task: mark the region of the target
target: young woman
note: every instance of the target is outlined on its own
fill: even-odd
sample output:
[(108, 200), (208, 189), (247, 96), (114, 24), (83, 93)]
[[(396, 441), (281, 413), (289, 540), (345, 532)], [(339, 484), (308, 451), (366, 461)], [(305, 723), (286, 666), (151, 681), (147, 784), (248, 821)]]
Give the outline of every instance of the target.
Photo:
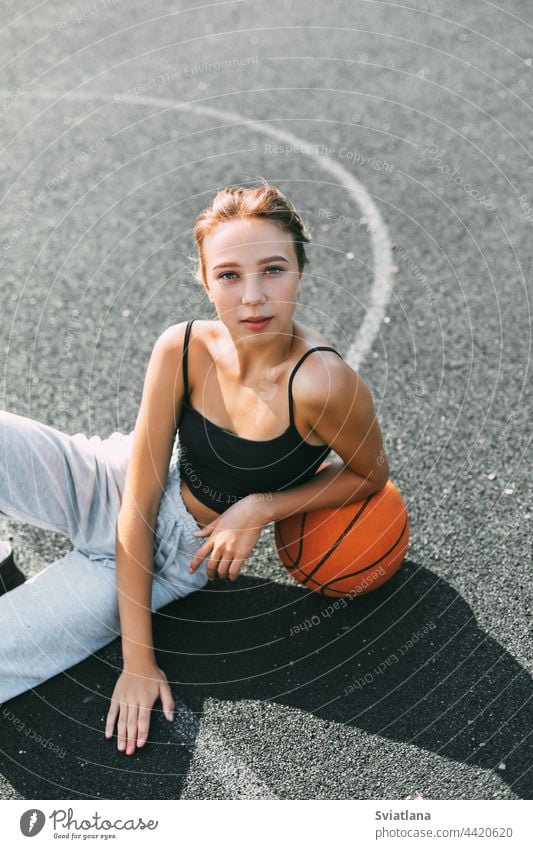
[[(0, 598), (0, 702), (70, 667), (121, 634), (124, 666), (114, 689), (104, 731), (109, 738), (117, 730), (117, 748), (129, 755), (147, 742), (152, 705), (160, 698), (166, 719), (172, 720), (175, 705), (164, 671), (156, 665), (152, 637), (151, 612), (218, 577), (235, 580), (266, 524), (294, 513), (335, 507), (363, 499), (386, 484), (389, 468), (370, 390), (321, 334), (293, 319), (306, 261), (304, 245), (309, 239), (300, 216), (279, 189), (264, 183), (254, 188), (233, 187), (221, 190), (195, 223), (199, 263), (195, 276), (216, 308), (217, 320), (192, 320), (171, 326), (156, 340), (147, 369), (141, 403), (134, 431), (127, 435), (114, 433), (108, 440), (76, 434), (70, 437), (46, 425), (5, 412), (1, 416), (2, 465), (0, 483), (0, 514), (64, 533), (72, 540), (75, 550)], [(322, 464), (332, 448), (342, 460)]]

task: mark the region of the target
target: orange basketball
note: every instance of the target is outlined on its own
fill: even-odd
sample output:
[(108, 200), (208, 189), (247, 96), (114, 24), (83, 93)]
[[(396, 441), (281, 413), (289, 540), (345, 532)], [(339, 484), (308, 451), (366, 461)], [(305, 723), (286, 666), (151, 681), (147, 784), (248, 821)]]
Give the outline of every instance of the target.
[(409, 541), (410, 527), (405, 503), (393, 482), (389, 479), (382, 489), (363, 500), (342, 507), (324, 509), (291, 515), (275, 522), (275, 543), (281, 560), (293, 578), (311, 590), (333, 597), (352, 596), (369, 592), (384, 584), (399, 568), (405, 556)]

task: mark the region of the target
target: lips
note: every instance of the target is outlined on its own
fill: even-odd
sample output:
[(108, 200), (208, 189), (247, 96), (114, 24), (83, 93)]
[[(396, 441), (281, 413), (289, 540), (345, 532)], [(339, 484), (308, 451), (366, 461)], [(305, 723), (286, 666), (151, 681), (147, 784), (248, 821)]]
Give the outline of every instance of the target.
[(250, 331), (255, 332), (266, 328), (268, 325), (272, 317), (266, 317), (259, 320), (255, 319), (246, 319), (242, 322), (247, 326)]
[(251, 317), (243, 320), (244, 322), (249, 323), (260, 323), (265, 321), (272, 317), (270, 317), (264, 316), (266, 317)]

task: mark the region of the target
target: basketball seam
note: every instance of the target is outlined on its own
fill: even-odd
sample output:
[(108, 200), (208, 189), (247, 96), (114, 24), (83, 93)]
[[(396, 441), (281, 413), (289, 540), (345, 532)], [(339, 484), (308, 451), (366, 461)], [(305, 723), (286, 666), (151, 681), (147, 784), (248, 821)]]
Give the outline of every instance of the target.
[(314, 575), (317, 570), (321, 568), (321, 567), (336, 549), (357, 521), (370, 502), (374, 495), (374, 492), (372, 495), (367, 497), (357, 513), (348, 524), (344, 530), (335, 542), (326, 553), (321, 560), (313, 569), (306, 578), (305, 582)]
[(381, 562), (386, 557), (391, 554), (396, 547), (399, 546), (408, 525), (408, 519), (406, 515), (406, 519), (404, 525), (400, 534), (389, 550), (382, 554), (380, 558), (373, 563), (360, 569), (337, 578), (334, 578), (322, 585), (322, 588), (329, 588), (332, 584), (360, 574), (372, 568)]

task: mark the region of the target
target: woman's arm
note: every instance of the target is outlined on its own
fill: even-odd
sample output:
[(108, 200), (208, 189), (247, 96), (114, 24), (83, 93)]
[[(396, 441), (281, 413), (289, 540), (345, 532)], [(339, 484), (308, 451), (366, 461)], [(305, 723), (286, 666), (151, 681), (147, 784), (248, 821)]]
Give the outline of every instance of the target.
[(302, 374), (297, 384), (295, 378), (293, 390), (296, 404), (307, 414), (308, 424), (318, 436), (336, 452), (342, 460), (333, 461), (320, 471), (310, 480), (286, 490), (270, 493), (269, 498), (258, 502), (263, 519), (268, 523), (296, 513), (343, 506), (363, 499), (385, 486), (390, 474), (388, 463), (370, 389), (362, 378), (345, 362), (332, 355), (322, 359), (316, 358)]
[(129, 755), (135, 751), (136, 746), (143, 747), (148, 737), (151, 711), (155, 701), (159, 698), (166, 718), (171, 722), (175, 705), (165, 674), (157, 665), (153, 647), (151, 601), (153, 562), (153, 530), (155, 519), (148, 523), (140, 514), (122, 509), (117, 522), (116, 541), (116, 564), (118, 601), (122, 635), (123, 671), (118, 679), (114, 689), (106, 723), (106, 737), (111, 737), (117, 721), (117, 748)]
[(121, 505), (116, 527), (116, 568), (118, 603), (121, 627), (124, 669), (115, 686), (106, 723), (106, 736), (111, 738), (117, 721), (118, 749), (130, 754), (145, 743), (148, 735), (151, 710), (155, 701), (160, 698), (167, 719), (173, 719), (174, 701), (164, 672), (157, 666), (153, 646), (151, 602), (153, 573), (153, 541), (160, 500), (167, 481), (172, 449), (184, 391), (181, 363), (183, 349), (185, 322), (167, 329), (156, 342), (148, 365)]
[[(360, 500), (384, 486), (387, 478), (381, 483), (363, 477), (348, 469), (342, 461), (332, 461), (314, 475), (312, 479), (283, 491), (251, 494), (240, 500), (202, 529), (195, 532), (196, 537), (211, 535), (204, 545), (199, 547), (189, 565), (191, 573), (196, 570), (208, 553), (212, 553), (206, 564), (208, 578), (212, 581), (217, 573), (220, 578), (236, 579), (241, 567), (258, 541), (262, 528), (270, 522), (296, 513), (340, 506)], [(213, 531), (216, 531), (216, 545), (213, 540)]]
[(148, 737), (151, 710), (155, 701), (159, 698), (166, 718), (171, 721), (175, 705), (165, 674), (157, 665), (153, 647), (151, 601), (153, 569), (153, 530), (156, 518), (148, 519), (139, 511), (121, 509), (116, 530), (116, 566), (118, 602), (122, 636), (123, 670), (115, 686), (106, 723), (106, 737), (111, 737), (117, 721), (117, 748), (129, 755), (135, 751), (136, 746), (143, 747)]
[(153, 571), (153, 538), (156, 519), (144, 516), (139, 509), (122, 509), (118, 518), (116, 530), (116, 574), (118, 601), (122, 640), (122, 653), (125, 668), (137, 666), (147, 662), (155, 663), (152, 632), (151, 595)]
[(299, 513), (343, 506), (363, 499), (382, 488), (388, 479), (388, 475), (376, 481), (353, 472), (342, 460), (333, 460), (315, 474), (310, 480), (286, 490), (270, 493), (268, 499), (258, 500), (261, 521), (265, 524)]
[(364, 380), (345, 362), (333, 355), (322, 360), (318, 358), (303, 372), (299, 382), (294, 385), (295, 400), (307, 414), (308, 421), (314, 432), (340, 456), (341, 460), (333, 461), (317, 473), (311, 480), (287, 490), (271, 493), (271, 498), (261, 503), (266, 522), (275, 521), (296, 513), (342, 506), (365, 498), (385, 486), (390, 474), (389, 464), (385, 452), (381, 430), (376, 415), (371, 392)]

